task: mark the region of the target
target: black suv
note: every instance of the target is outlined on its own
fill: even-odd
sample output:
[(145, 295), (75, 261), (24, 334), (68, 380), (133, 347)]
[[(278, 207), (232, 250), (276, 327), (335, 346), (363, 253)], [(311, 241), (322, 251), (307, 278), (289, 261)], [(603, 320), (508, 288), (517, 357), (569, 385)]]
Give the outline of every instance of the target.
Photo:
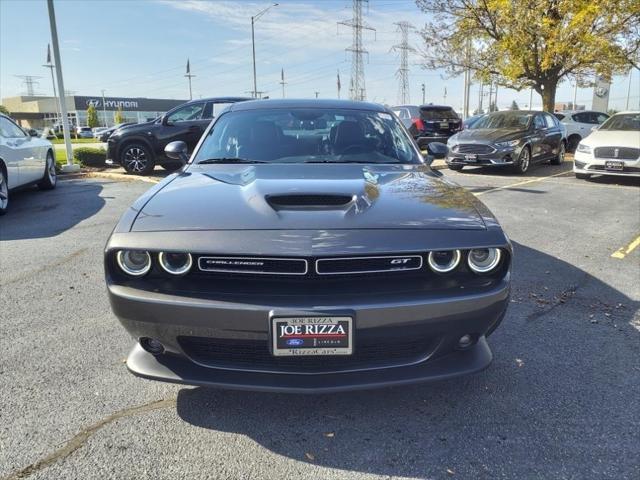
[(440, 142), (445, 143), (449, 137), (462, 129), (462, 121), (451, 107), (431, 104), (426, 104), (419, 107), (407, 105), (402, 105), (391, 108), (401, 120), (413, 137), (422, 150), (431, 142)]
[(141, 175), (150, 173), (157, 164), (170, 171), (180, 168), (182, 164), (166, 157), (163, 150), (167, 144), (174, 141), (184, 141), (187, 145), (189, 152), (193, 151), (202, 134), (213, 118), (231, 104), (252, 99), (244, 97), (219, 97), (194, 100), (176, 107), (154, 121), (128, 126), (115, 131), (108, 137), (107, 154), (107, 164), (120, 164), (129, 173)]

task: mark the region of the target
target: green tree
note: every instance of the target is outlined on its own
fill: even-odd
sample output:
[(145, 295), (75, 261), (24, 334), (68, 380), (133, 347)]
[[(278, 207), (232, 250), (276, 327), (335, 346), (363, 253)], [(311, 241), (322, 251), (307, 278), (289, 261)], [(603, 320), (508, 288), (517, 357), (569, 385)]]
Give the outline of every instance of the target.
[(421, 33), (425, 43), (425, 65), (430, 68), (445, 68), (449, 74), (456, 75), (469, 67), (476, 77), (487, 82), (493, 75), (500, 85), (518, 90), (531, 87), (542, 97), (544, 109), (553, 112), (557, 85), (567, 77), (579, 78), (581, 86), (588, 86), (587, 78), (592, 78), (596, 74), (609, 78), (614, 74), (627, 71), (640, 63), (640, 2), (636, 0), (502, 0), (416, 0), (417, 5), (431, 17)]
[(4, 114), (5, 115), (9, 116), (10, 114), (9, 110), (3, 105), (0, 105), (0, 113)]
[(514, 100), (513, 100), (510, 107), (510, 110), (519, 110), (519, 107), (516, 101)]
[(114, 120), (115, 124), (123, 123), (126, 121), (125, 120), (121, 105), (120, 107), (119, 105), (118, 108), (114, 114)]
[(92, 128), (99, 126), (97, 111), (94, 105), (90, 104), (87, 109), (87, 125)]

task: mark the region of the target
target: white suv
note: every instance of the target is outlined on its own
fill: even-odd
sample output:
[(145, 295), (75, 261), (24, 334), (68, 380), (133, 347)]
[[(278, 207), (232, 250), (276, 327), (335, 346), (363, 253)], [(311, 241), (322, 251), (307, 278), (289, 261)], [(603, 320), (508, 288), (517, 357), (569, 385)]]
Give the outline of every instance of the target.
[(608, 114), (600, 112), (594, 111), (579, 110), (581, 111), (561, 111), (554, 114), (559, 121), (566, 127), (567, 151), (574, 152), (581, 139), (587, 137), (591, 132), (593, 127), (601, 124), (609, 118)]

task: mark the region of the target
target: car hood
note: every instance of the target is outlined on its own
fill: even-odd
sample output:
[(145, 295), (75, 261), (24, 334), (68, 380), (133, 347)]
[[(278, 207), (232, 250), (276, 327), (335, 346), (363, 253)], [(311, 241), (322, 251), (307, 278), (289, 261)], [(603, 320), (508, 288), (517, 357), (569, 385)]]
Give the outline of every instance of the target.
[(507, 129), (503, 128), (485, 129), (471, 129), (467, 129), (460, 132), (450, 139), (452, 143), (490, 143), (515, 139), (520, 138), (527, 132), (523, 129)]
[(591, 147), (608, 146), (621, 147), (640, 148), (640, 132), (634, 131), (601, 130), (600, 130), (597, 130), (590, 133), (581, 143), (585, 144)]
[(383, 166), (348, 164), (337, 165), (319, 164), (294, 165), (288, 164), (268, 165), (222, 165), (192, 166), (166, 183), (138, 212), (130, 231), (259, 230), (350, 229), (458, 229), (478, 230), (487, 228), (475, 205), (477, 200), (463, 188), (442, 179), (424, 165), (389, 165)]

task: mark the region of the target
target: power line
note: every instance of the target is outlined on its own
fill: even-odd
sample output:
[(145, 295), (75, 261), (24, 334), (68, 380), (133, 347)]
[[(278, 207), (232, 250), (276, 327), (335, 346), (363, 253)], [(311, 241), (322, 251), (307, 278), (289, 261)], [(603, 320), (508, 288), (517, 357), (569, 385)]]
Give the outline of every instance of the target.
[(364, 101), (366, 97), (366, 93), (364, 67), (363, 56), (368, 55), (368, 51), (363, 48), (362, 39), (362, 30), (370, 30), (375, 32), (374, 28), (363, 22), (362, 17), (362, 3), (368, 4), (368, 0), (352, 0), (352, 19), (338, 22), (338, 25), (346, 26), (352, 29), (352, 45), (345, 50), (351, 53), (351, 69), (350, 92), (350, 99)]
[(13, 75), (16, 77), (22, 79), (22, 84), (26, 86), (26, 96), (35, 96), (36, 94), (34, 87), (39, 85), (38, 79), (42, 78), (41, 76), (25, 75)]
[(393, 24), (398, 27), (397, 30), (401, 35), (401, 43), (392, 46), (391, 50), (394, 51), (399, 52), (400, 60), (400, 66), (397, 71), (396, 75), (399, 81), (398, 96), (398, 103), (403, 104), (410, 103), (409, 71), (408, 60), (408, 53), (416, 51), (408, 43), (408, 39), (409, 31), (415, 27), (408, 22), (402, 21)]

